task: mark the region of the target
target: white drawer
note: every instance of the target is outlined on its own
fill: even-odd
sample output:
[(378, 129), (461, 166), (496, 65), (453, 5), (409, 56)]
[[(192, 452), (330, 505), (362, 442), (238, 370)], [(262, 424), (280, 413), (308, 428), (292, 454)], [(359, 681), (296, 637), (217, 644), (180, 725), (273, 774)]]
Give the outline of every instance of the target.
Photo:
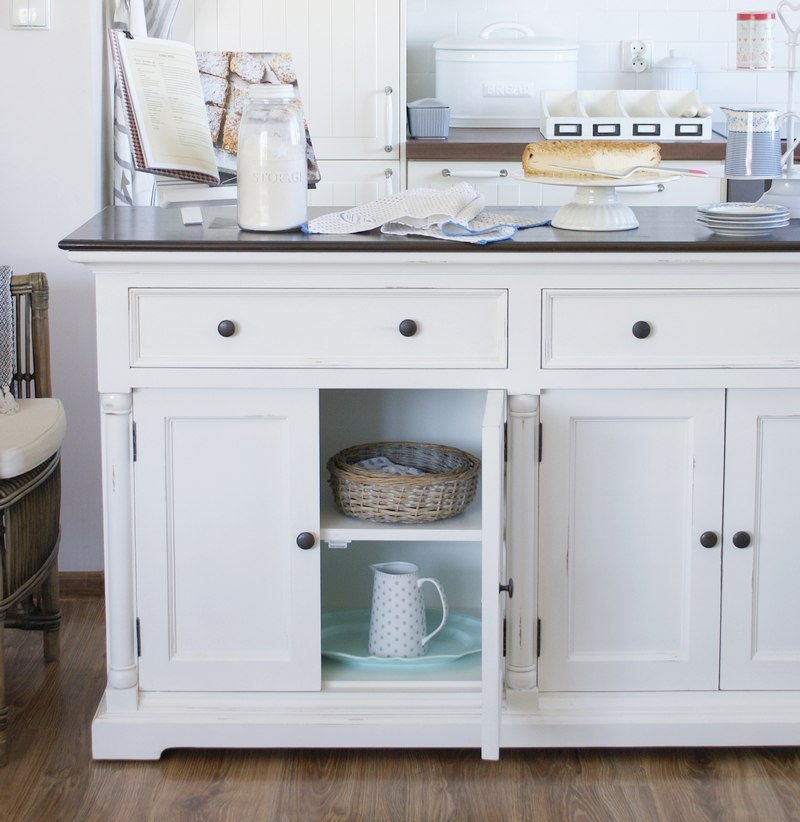
[(781, 289), (761, 290), (548, 290), (543, 291), (542, 367), (552, 369), (752, 367), (800, 367), (800, 290)]
[[(473, 368), (506, 368), (507, 291), (503, 290), (345, 289), (330, 290), (222, 289), (145, 289), (130, 290), (131, 366), (136, 367), (222, 367)], [(226, 321), (233, 326), (219, 328)]]
[(409, 161), (407, 188), (447, 188), (462, 182), (470, 183), (484, 197), (486, 206), (539, 206), (542, 201), (542, 185), (535, 183), (522, 182), (510, 177), (512, 170), (521, 170), (521, 156), (519, 161), (498, 162), (475, 161), (471, 162), (429, 161)]

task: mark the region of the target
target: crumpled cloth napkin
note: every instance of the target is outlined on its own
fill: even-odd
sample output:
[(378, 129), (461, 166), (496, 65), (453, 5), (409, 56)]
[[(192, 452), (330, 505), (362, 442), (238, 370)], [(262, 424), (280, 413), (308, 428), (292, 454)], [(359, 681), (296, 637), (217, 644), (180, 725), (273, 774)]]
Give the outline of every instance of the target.
[(536, 222), (516, 216), (483, 212), (485, 200), (469, 183), (460, 183), (446, 189), (414, 189), (405, 191), (341, 212), (324, 215), (308, 222), (302, 229), (305, 233), (342, 234), (364, 232), (380, 227), (383, 234), (400, 235), (411, 234), (478, 244), (483, 244), (509, 239), (520, 229), (548, 225), (550, 221)]
[(425, 472), (413, 466), (399, 464), (382, 455), (381, 455), (357, 461), (354, 465), (358, 467), (388, 474), (399, 475), (423, 475)]

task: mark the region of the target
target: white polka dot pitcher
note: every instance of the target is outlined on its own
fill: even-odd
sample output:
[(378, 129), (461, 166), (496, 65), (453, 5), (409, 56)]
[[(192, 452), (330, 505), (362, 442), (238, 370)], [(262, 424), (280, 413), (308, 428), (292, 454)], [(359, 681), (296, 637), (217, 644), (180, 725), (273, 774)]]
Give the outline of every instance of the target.
[[(370, 656), (385, 658), (416, 658), (426, 655), (429, 641), (443, 629), (448, 617), (448, 604), (439, 580), (419, 576), (419, 568), (415, 564), (397, 561), (370, 565), (374, 573), (373, 594), (368, 647)], [(434, 631), (427, 633), (425, 606), (421, 589), (424, 583), (430, 583), (437, 589), (442, 605), (442, 620)]]

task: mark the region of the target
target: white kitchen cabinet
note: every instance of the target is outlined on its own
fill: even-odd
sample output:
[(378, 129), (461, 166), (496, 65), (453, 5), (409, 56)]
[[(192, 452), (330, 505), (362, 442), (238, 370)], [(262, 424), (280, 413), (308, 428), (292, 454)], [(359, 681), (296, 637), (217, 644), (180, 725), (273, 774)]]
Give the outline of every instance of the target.
[[(115, 339), (103, 350), (104, 387), (128, 383), (126, 393), (104, 392), (106, 475), (114, 488), (106, 497), (108, 518), (107, 571), (110, 587), (119, 589), (107, 622), (111, 688), (95, 724), (94, 751), (98, 758), (157, 757), (165, 747), (194, 744), (196, 728), (183, 717), (191, 705), (208, 725), (207, 743), (240, 746), (318, 744), (320, 729), (333, 745), (342, 715), (361, 716), (356, 734), (367, 745), (434, 743), (436, 739), (481, 747), (486, 757), (498, 756), (502, 683), (502, 606), (505, 390), (478, 387), (507, 365), (507, 290), (499, 288), (390, 287), (382, 280), (356, 287), (286, 271), (275, 281), (261, 273), (221, 284), (218, 267), (203, 275), (175, 278), (162, 269), (127, 282), (113, 278), (100, 288), (104, 324)], [(335, 508), (324, 465), (335, 452), (359, 442), (386, 440), (440, 442), (480, 456), (482, 485), (475, 501), (460, 516), (424, 525), (387, 525), (345, 517)], [(325, 654), (326, 632), (355, 613), (369, 616), (373, 562), (409, 560), (442, 582), (457, 624), (444, 660), (402, 665), (368, 664), (364, 633), (364, 664)], [(408, 373), (450, 374), (450, 387), (408, 391)], [(398, 374), (385, 388), (374, 384), (377, 369)], [(135, 714), (130, 735), (119, 728)], [(414, 334), (399, 325), (413, 317)], [(472, 619), (470, 633), (457, 626)]]
[(510, 177), (511, 171), (521, 168), (521, 163), (508, 162), (504, 163), (477, 161), (473, 162), (457, 161), (415, 161), (408, 162), (408, 188), (447, 188), (462, 182), (467, 182), (483, 195), (487, 206), (536, 206), (542, 203), (542, 185), (521, 182)]
[(319, 160), (321, 180), (314, 189), (308, 190), (308, 205), (313, 206), (329, 206), (335, 208), (344, 208), (365, 204), (401, 191), (401, 166), (399, 162), (390, 160), (383, 161)]
[[(798, 683), (800, 648), (795, 591), (800, 567), (791, 547), (800, 522), (790, 498), (797, 483), (795, 460), (800, 448), (800, 394), (788, 389), (729, 388), (712, 391), (545, 391), (540, 411), (548, 435), (541, 471), (540, 571), (539, 590), (542, 641), (538, 683), (543, 690), (786, 689)], [(673, 368), (779, 369), (796, 366), (800, 345), (795, 322), (798, 293), (794, 288), (675, 288), (663, 289), (544, 289), (542, 304), (542, 367), (551, 371), (594, 373), (607, 383), (623, 371), (667, 373)]]
[(192, 43), (199, 50), (230, 50), (291, 52), (311, 137), (318, 160), (395, 161), (400, 160), (400, 134), (404, 133), (405, 123), (401, 68), (404, 63), (404, 32), (401, 27), (401, 3), (377, 0), (184, 0), (176, 17), (172, 38)]
[[(94, 757), (149, 759), (172, 747), (470, 747), (493, 759), (504, 748), (592, 746), (795, 745), (800, 741), (800, 657), (796, 493), (800, 456), (800, 342), (794, 318), (800, 254), (779, 237), (719, 239), (702, 234), (690, 209), (642, 210), (642, 232), (562, 239), (545, 228), (487, 248), (378, 234), (336, 238), (295, 234), (253, 236), (220, 226), (184, 227), (173, 209), (108, 209), (62, 243), (73, 261), (87, 265), (95, 276), (102, 433), (108, 679), (92, 728)], [(459, 517), (421, 526), (381, 525), (342, 516), (334, 507), (325, 469), (327, 459), (346, 445), (383, 439), (441, 442), (481, 455), (481, 485), (477, 500)], [(324, 655), (326, 628), (338, 612), (369, 609), (372, 562), (409, 560), (443, 583), (454, 610), (480, 619), (480, 652), (414, 665), (375, 665)], [(296, 541), (306, 530), (315, 538), (306, 551)]]
[(800, 578), (800, 508), (797, 504), (797, 492), (800, 487), (800, 390), (730, 389), (728, 393), (726, 432), (727, 437), (723, 552), (721, 688), (734, 690), (749, 689), (794, 690), (800, 682), (800, 598), (797, 591)]
[(133, 419), (137, 436), (134, 466), (137, 616), (140, 689), (148, 691), (196, 691), (310, 690), (320, 688), (319, 506), (318, 500), (317, 393), (313, 391), (238, 390), (212, 393), (196, 389), (144, 389), (133, 393)]
[[(416, 562), (426, 574), (441, 579), (452, 611), (480, 617), (483, 530), (480, 499), (464, 515), (425, 527), (392, 527), (345, 517), (336, 510), (323, 467), (328, 457), (353, 442), (353, 425), (369, 441), (391, 438), (457, 442), (482, 457), (495, 486), (502, 488), (502, 442), (482, 444), (482, 427), (501, 434), (504, 411), (501, 395), (490, 398), (483, 392), (412, 392), (323, 391), (321, 426), (317, 390), (240, 390), (215, 393), (191, 389), (139, 389), (133, 394), (136, 593), (139, 687), (141, 691), (319, 691), (322, 685), (320, 629), (321, 610), (335, 622), (335, 613), (371, 607), (371, 563), (396, 559)], [(458, 677), (475, 689), (480, 681), (480, 655), (459, 664)], [(326, 665), (325, 680), (353, 679), (353, 671), (334, 662)], [(489, 555), (500, 556), (500, 510), (486, 512), (496, 522)], [(375, 672), (367, 667), (354, 678), (368, 683)], [(422, 675), (432, 680), (453, 674), (446, 669)], [(408, 667), (408, 674), (419, 679), (419, 668)], [(487, 492), (486, 505), (499, 495)], [(499, 611), (491, 622), (499, 626)]]
[[(521, 162), (500, 162), (432, 161), (414, 160), (408, 162), (408, 188), (422, 187), (445, 188), (460, 182), (469, 182), (484, 196), (487, 206), (511, 206), (560, 205), (573, 201), (575, 194), (574, 187), (567, 185), (551, 185), (518, 181), (511, 176), (512, 172), (521, 170)], [(667, 183), (642, 186), (621, 187), (617, 188), (617, 200), (631, 206), (667, 206), (694, 205), (725, 200), (725, 182), (722, 163), (714, 161), (691, 161), (691, 167), (706, 171), (707, 177), (680, 177)]]
[(543, 395), (541, 415), (547, 440), (541, 467), (539, 595), (541, 627), (539, 686), (542, 691), (783, 690), (796, 688), (800, 675), (800, 634), (796, 588), (800, 573), (796, 544), (800, 517), (793, 499), (800, 482), (800, 392), (786, 389), (729, 389), (709, 391), (555, 391)]
[(572, 391), (544, 392), (541, 403), (543, 442), (540, 470), (540, 561), (539, 594), (541, 629), (539, 688), (544, 691), (608, 691), (714, 689), (718, 683), (720, 545), (705, 549), (700, 542), (703, 532), (721, 533), (723, 465), (724, 391)]

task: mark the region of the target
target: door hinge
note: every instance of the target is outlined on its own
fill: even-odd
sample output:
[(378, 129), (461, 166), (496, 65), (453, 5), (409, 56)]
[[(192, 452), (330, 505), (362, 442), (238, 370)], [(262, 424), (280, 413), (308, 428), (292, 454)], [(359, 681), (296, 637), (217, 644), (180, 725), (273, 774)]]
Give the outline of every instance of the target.
[(536, 655), (538, 659), (540, 657), (541, 643), (541, 619), (537, 619), (536, 645)]
[(136, 647), (136, 654), (137, 658), (141, 657), (141, 638), (140, 619), (137, 617), (135, 621)]
[(137, 433), (136, 422), (132, 420), (132, 434), (131, 432), (132, 440), (132, 459), (135, 463), (137, 459)]
[(542, 456), (543, 434), (543, 427), (541, 421), (538, 426), (538, 462), (542, 462)]
[(507, 463), (508, 461), (508, 423), (504, 421), (503, 428), (503, 446), (504, 462)]

